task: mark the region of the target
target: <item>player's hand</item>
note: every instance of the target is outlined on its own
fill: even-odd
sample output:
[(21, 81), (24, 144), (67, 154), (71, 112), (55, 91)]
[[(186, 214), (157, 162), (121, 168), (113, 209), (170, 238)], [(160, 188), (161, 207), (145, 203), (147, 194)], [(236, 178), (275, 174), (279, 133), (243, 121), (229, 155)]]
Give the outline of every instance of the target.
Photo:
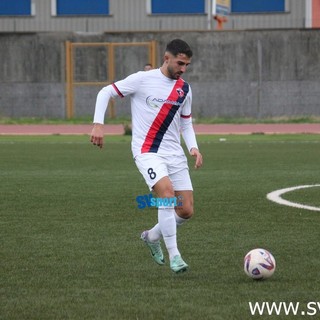
[(201, 154), (197, 148), (192, 148), (190, 151), (190, 155), (194, 157), (195, 157), (195, 167), (196, 169), (201, 167), (203, 163), (203, 159)]
[(91, 133), (91, 137), (90, 140), (92, 144), (97, 146), (101, 148), (103, 147), (103, 135), (104, 137), (103, 128), (103, 124), (94, 124), (94, 126)]

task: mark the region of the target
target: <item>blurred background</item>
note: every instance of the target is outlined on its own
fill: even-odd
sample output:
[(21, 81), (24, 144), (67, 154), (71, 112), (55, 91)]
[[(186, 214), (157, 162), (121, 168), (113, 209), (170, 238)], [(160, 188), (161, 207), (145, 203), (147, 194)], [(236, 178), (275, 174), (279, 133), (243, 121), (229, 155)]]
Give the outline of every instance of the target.
[[(275, 117), (320, 117), (320, 0), (144, 0), (0, 0), (0, 117), (5, 118), (33, 117), (67, 119), (92, 116), (97, 92), (104, 86), (142, 69), (147, 62), (159, 68), (166, 43), (174, 38), (182, 38), (190, 44), (194, 53), (193, 61), (184, 77), (191, 85), (194, 99), (193, 112), (195, 118), (226, 117), (248, 117), (257, 119)], [(109, 110), (109, 117), (126, 117), (130, 115), (129, 99), (117, 99)]]

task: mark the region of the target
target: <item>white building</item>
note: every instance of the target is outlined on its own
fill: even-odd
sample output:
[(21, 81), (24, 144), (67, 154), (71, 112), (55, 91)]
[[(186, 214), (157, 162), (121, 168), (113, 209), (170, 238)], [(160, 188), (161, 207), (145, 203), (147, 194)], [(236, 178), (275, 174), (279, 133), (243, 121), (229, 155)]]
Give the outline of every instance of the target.
[(96, 33), (122, 31), (189, 30), (216, 30), (217, 24), (213, 17), (213, 13), (216, 3), (226, 4), (230, 9), (227, 21), (223, 26), (224, 30), (310, 28), (320, 27), (320, 0), (196, 0), (92, 0), (88, 1), (82, 0), (0, 0), (0, 32), (56, 32), (60, 31), (89, 32)]

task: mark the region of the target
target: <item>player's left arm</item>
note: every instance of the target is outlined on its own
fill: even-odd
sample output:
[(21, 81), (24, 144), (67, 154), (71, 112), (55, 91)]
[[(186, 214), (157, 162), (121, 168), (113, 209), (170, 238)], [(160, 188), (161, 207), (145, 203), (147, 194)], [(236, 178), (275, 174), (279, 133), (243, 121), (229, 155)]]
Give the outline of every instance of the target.
[(181, 133), (190, 154), (192, 156), (195, 158), (195, 167), (196, 169), (201, 167), (203, 162), (203, 159), (198, 146), (195, 133), (193, 128), (191, 111), (192, 99), (192, 95), (191, 88), (189, 88), (189, 92), (182, 109), (180, 123), (181, 129)]
[(203, 160), (202, 155), (198, 149), (196, 148), (192, 148), (190, 151), (190, 155), (194, 157), (195, 157), (195, 167), (196, 169), (201, 167), (203, 163)]
[(188, 117), (182, 115), (181, 118), (181, 133), (184, 140), (186, 144), (188, 150), (191, 156), (195, 157), (195, 167), (196, 169), (201, 167), (203, 162), (203, 159), (201, 154), (197, 143), (195, 134), (192, 123), (192, 119), (191, 115)]

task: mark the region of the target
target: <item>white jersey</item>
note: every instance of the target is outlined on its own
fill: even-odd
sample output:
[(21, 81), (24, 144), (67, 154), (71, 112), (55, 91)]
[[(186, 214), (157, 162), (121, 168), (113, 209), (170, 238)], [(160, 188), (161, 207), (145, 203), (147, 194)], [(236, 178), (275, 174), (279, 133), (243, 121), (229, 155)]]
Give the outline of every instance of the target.
[(141, 71), (131, 75), (123, 80), (115, 82), (112, 86), (120, 97), (130, 95), (131, 101), (132, 125), (132, 148), (133, 156), (143, 153), (151, 152), (166, 155), (179, 155), (184, 153), (180, 143), (180, 123), (181, 117), (187, 118), (191, 117), (191, 111), (192, 95), (190, 86), (183, 79), (173, 80), (163, 75), (159, 68), (145, 72)]

